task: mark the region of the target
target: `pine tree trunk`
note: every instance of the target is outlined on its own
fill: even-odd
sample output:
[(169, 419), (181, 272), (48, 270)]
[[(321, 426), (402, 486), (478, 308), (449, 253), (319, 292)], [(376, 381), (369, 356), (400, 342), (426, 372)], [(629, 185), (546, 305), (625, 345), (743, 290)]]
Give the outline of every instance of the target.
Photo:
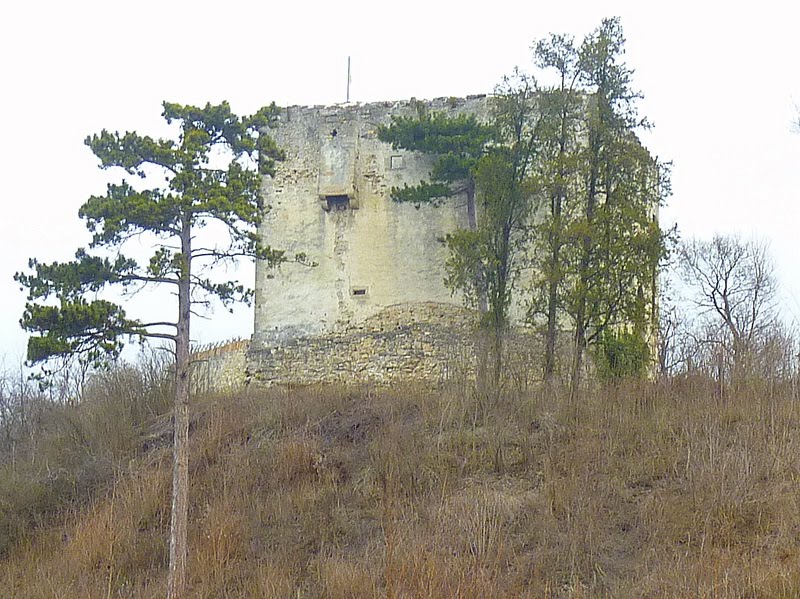
[[(467, 200), (467, 208), (468, 226), (470, 231), (478, 231), (478, 219), (476, 197), (475, 183), (471, 180), (466, 188)], [(484, 315), (489, 311), (488, 299), (485, 292), (484, 278), (485, 274), (481, 271), (478, 276), (477, 286), (479, 290), (477, 299), (479, 314)]]
[(557, 337), (557, 281), (552, 280), (549, 282), (548, 299), (548, 306), (547, 325), (545, 354), (544, 377), (546, 384), (552, 383), (555, 372), (555, 352)]
[[(578, 274), (578, 286), (579, 291), (578, 306), (575, 316), (576, 327), (575, 336), (575, 352), (571, 377), (571, 398), (575, 399), (580, 381), (584, 349), (586, 349), (587, 311), (588, 297), (590, 286), (589, 273), (595, 241), (593, 240), (592, 233), (587, 232), (583, 235), (582, 246), (582, 254)], [(588, 231), (592, 231), (594, 227), (599, 178), (600, 140), (596, 133), (590, 135), (591, 160), (585, 217)]]
[(576, 399), (578, 390), (580, 384), (581, 372), (583, 365), (583, 355), (586, 344), (584, 323), (583, 325), (584, 310), (580, 309), (578, 315), (580, 318), (577, 324), (575, 334), (574, 353), (571, 377), (570, 382), (570, 396), (571, 400)]
[[(483, 272), (477, 274), (476, 286), (478, 290), (477, 299), (479, 315), (479, 323), (475, 340), (476, 360), (476, 381), (479, 392), (485, 395), (487, 385), (489, 366), (490, 345), (485, 338), (485, 317), (488, 311), (488, 300), (486, 296), (483, 281)], [(478, 227), (478, 218), (474, 182), (470, 181), (467, 186), (466, 192), (467, 196), (467, 213), (469, 230), (476, 231)]]
[(557, 319), (559, 298), (558, 293), (558, 288), (562, 280), (560, 264), (562, 240), (562, 212), (566, 194), (565, 180), (567, 175), (567, 168), (565, 162), (567, 147), (567, 125), (569, 116), (567, 108), (567, 99), (565, 95), (565, 80), (562, 74), (561, 91), (563, 104), (560, 115), (560, 124), (558, 158), (558, 177), (555, 189), (551, 199), (551, 214), (553, 218), (553, 224), (548, 236), (548, 242), (551, 250), (549, 279), (548, 284), (547, 319), (544, 377), (546, 384), (551, 384), (555, 373), (555, 358), (557, 335)]
[(552, 383), (555, 370), (555, 356), (557, 333), (558, 287), (560, 280), (561, 221), (560, 216), (561, 200), (559, 196), (554, 201), (554, 222), (549, 241), (551, 249), (547, 307), (547, 322), (545, 356), (544, 379), (547, 384)]
[(494, 333), (493, 354), (493, 359), (494, 365), (492, 381), (493, 391), (498, 392), (502, 378), (503, 360), (503, 352), (504, 348), (503, 337), (503, 330), (495, 329)]
[(179, 312), (176, 342), (176, 392), (174, 410), (173, 481), (172, 498), (168, 587), (168, 599), (183, 599), (186, 594), (186, 576), (188, 549), (187, 543), (188, 521), (188, 492), (189, 438), (190, 358), (190, 268), (191, 240), (188, 218), (183, 225), (181, 235), (182, 252), (184, 260), (178, 288)]

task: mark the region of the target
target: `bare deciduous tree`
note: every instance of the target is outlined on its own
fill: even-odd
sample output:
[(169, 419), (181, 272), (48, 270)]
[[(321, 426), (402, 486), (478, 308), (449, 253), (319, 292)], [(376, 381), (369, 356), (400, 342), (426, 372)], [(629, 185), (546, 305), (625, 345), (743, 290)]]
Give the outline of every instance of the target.
[(745, 241), (736, 236), (716, 236), (710, 241), (692, 240), (682, 244), (679, 251), (679, 265), (683, 280), (690, 290), (692, 300), (700, 312), (700, 319), (694, 328), (698, 333), (698, 341), (714, 354), (720, 377), (723, 369), (732, 369), (733, 374), (747, 369), (747, 365), (773, 335), (778, 323), (776, 304), (778, 287), (773, 264), (766, 245), (754, 240)]

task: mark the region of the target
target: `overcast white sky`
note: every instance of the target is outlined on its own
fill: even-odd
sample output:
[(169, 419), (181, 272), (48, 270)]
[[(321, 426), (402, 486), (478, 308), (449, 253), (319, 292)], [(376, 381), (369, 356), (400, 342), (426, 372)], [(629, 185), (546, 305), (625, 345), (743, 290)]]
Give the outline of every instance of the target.
[[(33, 256), (45, 261), (69, 259), (89, 239), (76, 210), (92, 193), (102, 193), (108, 179), (82, 140), (103, 128), (162, 135), (161, 101), (201, 104), (229, 100), (237, 114), (247, 114), (274, 100), (278, 105), (338, 103), (345, 100), (346, 58), (353, 56), (351, 99), (359, 102), (488, 93), (515, 65), (531, 70), (531, 42), (552, 32), (572, 33), (579, 40), (606, 16), (620, 16), (627, 39), (627, 63), (635, 69), (634, 84), (646, 95), (639, 108), (656, 126), (643, 139), (654, 155), (674, 161), (673, 196), (661, 215), (663, 223), (677, 222), (682, 235), (710, 237), (715, 232), (754, 235), (771, 244), (783, 288), (783, 305), (789, 316), (800, 320), (800, 269), (797, 264), (800, 187), (800, 135), (791, 129), (800, 94), (800, 4), (771, 0), (755, 3), (610, 1), (536, 2), (395, 1), (279, 2), (152, 0), (76, 2), (5, 2), (0, 9), (0, 111), (5, 134), (0, 144), (0, 358), (15, 364), (24, 352), (25, 336), (17, 325), (25, 299), (11, 278)], [(219, 309), (211, 322), (194, 322), (193, 337), (204, 342), (252, 334), (252, 314), (243, 308), (230, 317)]]

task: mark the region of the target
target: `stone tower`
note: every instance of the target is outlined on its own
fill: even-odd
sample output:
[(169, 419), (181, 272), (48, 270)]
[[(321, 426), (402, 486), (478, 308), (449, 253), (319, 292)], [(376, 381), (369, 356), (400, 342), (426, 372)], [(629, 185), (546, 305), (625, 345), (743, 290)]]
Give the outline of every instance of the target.
[[(444, 98), (426, 102), (413, 101), (327, 106), (284, 108), (274, 135), (279, 146), (286, 151), (286, 160), (278, 164), (274, 178), (265, 180), (262, 195), (269, 208), (259, 232), (267, 245), (286, 251), (290, 261), (274, 270), (258, 263), (256, 273), (255, 322), (252, 349), (258, 351), (304, 338), (325, 335), (359, 323), (392, 307), (420, 304), (461, 305), (461, 299), (444, 286), (444, 266), (447, 252), (442, 239), (457, 228), (468, 226), (467, 196), (451, 197), (438, 206), (394, 203), (389, 195), (392, 188), (416, 184), (430, 176), (431, 160), (422, 154), (395, 149), (377, 138), (378, 125), (389, 125), (393, 116), (416, 116), (420, 111), (474, 114), (480, 119), (488, 114), (488, 97), (475, 96), (464, 99)], [(312, 266), (291, 261), (296, 254), (302, 254)]]

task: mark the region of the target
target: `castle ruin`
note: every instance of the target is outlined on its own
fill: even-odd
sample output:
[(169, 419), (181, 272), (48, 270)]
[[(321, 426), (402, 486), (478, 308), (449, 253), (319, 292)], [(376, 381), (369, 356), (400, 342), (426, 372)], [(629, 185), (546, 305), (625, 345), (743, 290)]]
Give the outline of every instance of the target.
[(264, 381), (385, 380), (397, 376), (425, 378), (442, 376), (445, 361), (452, 362), (454, 352), (463, 353), (463, 332), (469, 329), (469, 317), (459, 297), (444, 285), (445, 235), (468, 225), (474, 211), (465, 194), (453, 196), (437, 206), (392, 202), (390, 189), (418, 183), (429, 178), (433, 158), (419, 153), (396, 149), (378, 139), (378, 126), (390, 124), (393, 116), (417, 116), (420, 110), (474, 115), (480, 119), (488, 118), (489, 97), (473, 96), (465, 99), (445, 98), (424, 102), (415, 101), (284, 108), (273, 134), (287, 158), (278, 164), (275, 176), (263, 182), (263, 200), (268, 208), (259, 232), (267, 245), (286, 251), (289, 261), (275, 269), (263, 262), (256, 265), (255, 314), (254, 335), (249, 349), (248, 368), (253, 377)]
[[(273, 177), (264, 178), (262, 192), (266, 212), (259, 233), (267, 246), (284, 251), (288, 260), (276, 268), (262, 261), (256, 264), (254, 333), (249, 343), (238, 343), (229, 351), (219, 347), (206, 357), (205, 378), (225, 387), (242, 383), (242, 364), (248, 381), (263, 384), (371, 381), (388, 382), (399, 379), (440, 380), (474, 372), (474, 315), (463, 307), (463, 298), (445, 286), (446, 236), (456, 230), (474, 226), (476, 210), (464, 192), (432, 205), (394, 202), (390, 190), (430, 179), (434, 158), (421, 153), (397, 149), (377, 138), (379, 127), (390, 125), (393, 117), (417, 117), (422, 114), (473, 115), (481, 122), (490, 119), (490, 97), (484, 95), (458, 98), (283, 108), (272, 134), (285, 153)], [(512, 352), (522, 365), (534, 363), (525, 353), (536, 351), (525, 331), (517, 331), (519, 340)], [(512, 320), (523, 321), (521, 306), (511, 306)]]

